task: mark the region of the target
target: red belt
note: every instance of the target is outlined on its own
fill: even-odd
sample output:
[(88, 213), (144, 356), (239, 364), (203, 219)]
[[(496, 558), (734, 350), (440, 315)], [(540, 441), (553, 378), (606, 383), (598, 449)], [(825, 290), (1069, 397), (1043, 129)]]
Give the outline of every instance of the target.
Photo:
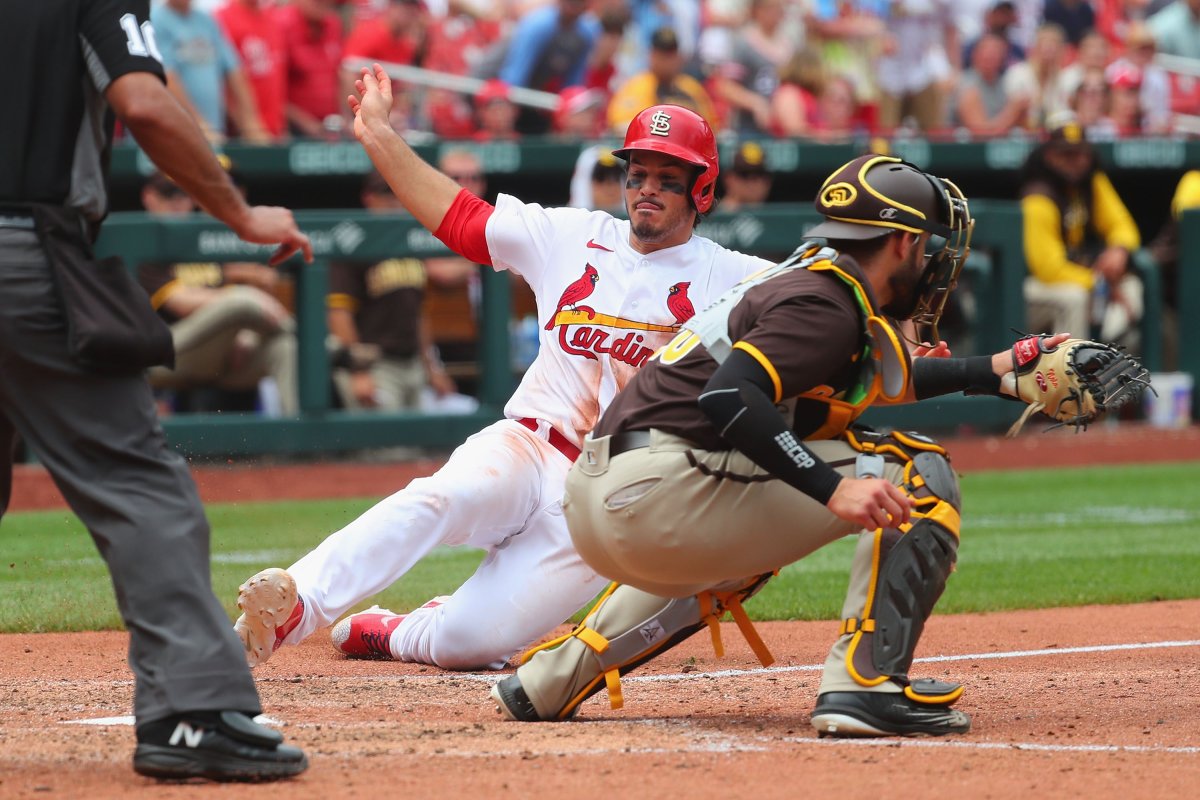
[[(580, 449), (570, 441), (554, 427), (550, 427), (548, 442), (572, 463), (580, 456)], [(516, 421), (531, 431), (537, 432), (539, 425), (539, 421), (531, 418), (521, 418)]]

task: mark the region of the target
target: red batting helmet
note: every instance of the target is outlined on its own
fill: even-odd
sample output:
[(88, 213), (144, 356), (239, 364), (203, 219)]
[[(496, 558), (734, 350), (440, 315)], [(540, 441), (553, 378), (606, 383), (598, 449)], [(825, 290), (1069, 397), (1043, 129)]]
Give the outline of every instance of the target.
[(672, 156), (703, 169), (692, 185), (690, 196), (697, 211), (702, 214), (711, 209), (714, 201), (714, 190), (719, 172), (717, 145), (713, 131), (703, 117), (682, 106), (663, 104), (649, 107), (638, 114), (629, 124), (623, 148), (613, 151), (613, 155), (628, 162), (628, 152), (638, 150), (653, 151)]

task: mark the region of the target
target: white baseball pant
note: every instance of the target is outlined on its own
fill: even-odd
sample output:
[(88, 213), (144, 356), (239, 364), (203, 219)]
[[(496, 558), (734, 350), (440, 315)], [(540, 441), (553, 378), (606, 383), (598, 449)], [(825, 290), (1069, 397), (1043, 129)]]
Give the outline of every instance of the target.
[(513, 420), (501, 420), (467, 439), (432, 477), (418, 479), (362, 514), (289, 568), (305, 606), (303, 618), (283, 642), (294, 645), (319, 628), (332, 624), (352, 607), (389, 586), (438, 545), (485, 548), (487, 555), (475, 573), (443, 604), (409, 614), (392, 635), (392, 653), (400, 660), (431, 664), (448, 669), (503, 668), (512, 655), (552, 630), (589, 602), (608, 583), (583, 562), (573, 547), (561, 509), (564, 480), (571, 463), (543, 437), (545, 425), (536, 434)]

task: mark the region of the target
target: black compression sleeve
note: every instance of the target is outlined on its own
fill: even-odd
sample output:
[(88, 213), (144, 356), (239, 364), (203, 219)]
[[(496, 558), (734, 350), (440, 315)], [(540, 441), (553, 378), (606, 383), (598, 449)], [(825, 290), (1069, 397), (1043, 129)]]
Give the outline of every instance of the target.
[(992, 371), (992, 356), (976, 356), (965, 358), (944, 358), (924, 357), (913, 359), (912, 381), (916, 399), (921, 400), (960, 391), (974, 395), (1000, 395), (1001, 378)]
[(823, 504), (827, 503), (843, 476), (803, 446), (773, 403), (774, 384), (766, 371), (753, 357), (741, 350), (734, 350), (713, 375), (698, 399), (698, 404), (726, 441), (764, 469)]

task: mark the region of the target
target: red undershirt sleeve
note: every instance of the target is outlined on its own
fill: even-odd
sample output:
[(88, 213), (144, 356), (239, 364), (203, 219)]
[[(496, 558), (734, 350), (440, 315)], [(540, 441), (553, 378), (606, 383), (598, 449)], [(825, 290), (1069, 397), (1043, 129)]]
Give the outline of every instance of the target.
[(486, 238), (486, 223), (495, 210), (494, 206), (463, 188), (456, 197), (434, 234), (436, 238), (445, 244), (452, 250), (474, 263), (493, 266)]

